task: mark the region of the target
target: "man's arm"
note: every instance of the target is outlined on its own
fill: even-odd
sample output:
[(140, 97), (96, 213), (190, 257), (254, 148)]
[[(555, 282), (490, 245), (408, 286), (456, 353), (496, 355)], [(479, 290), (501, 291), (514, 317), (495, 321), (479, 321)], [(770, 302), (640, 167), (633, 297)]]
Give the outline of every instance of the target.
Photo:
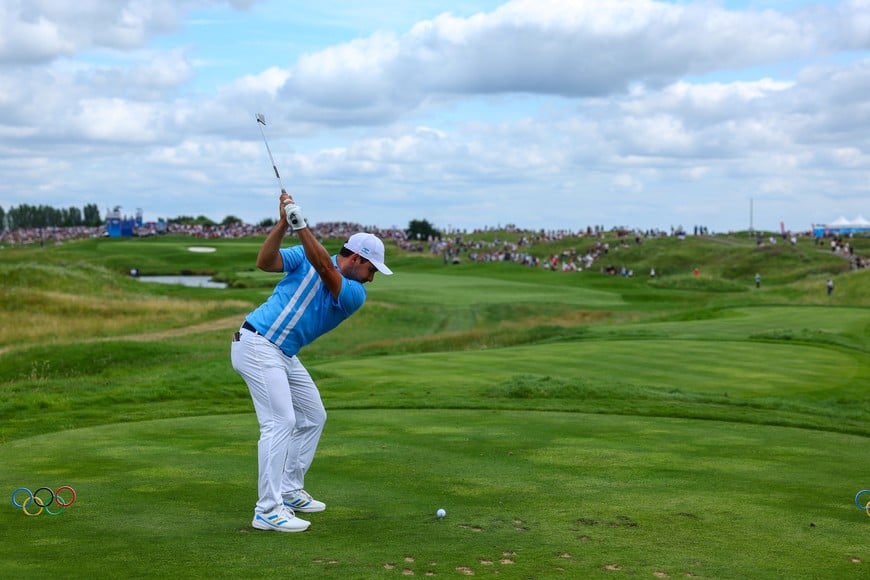
[(283, 272), (283, 259), (279, 251), (283, 240), (286, 234), (288, 226), (284, 218), (283, 206), (282, 205), (281, 214), (282, 218), (278, 221), (268, 235), (266, 239), (261, 247), (257, 257), (256, 265), (260, 270), (268, 272)]
[[(329, 253), (307, 226), (294, 230), (303, 246), (305, 255), (333, 297), (337, 298), (342, 286), (343, 279), (342, 275), (336, 268)], [(280, 213), (279, 221), (267, 237), (258, 255), (257, 266), (264, 271), (277, 272), (283, 271), (283, 260), (279, 251), (288, 226), (287, 216), (285, 210), (285, 206), (295, 202), (289, 194), (282, 194), (279, 201)]]
[(329, 253), (307, 226), (306, 227), (295, 231), (301, 241), (306, 257), (320, 276), (322, 281), (334, 298), (337, 298), (341, 289), (343, 280), (342, 275), (335, 266)]

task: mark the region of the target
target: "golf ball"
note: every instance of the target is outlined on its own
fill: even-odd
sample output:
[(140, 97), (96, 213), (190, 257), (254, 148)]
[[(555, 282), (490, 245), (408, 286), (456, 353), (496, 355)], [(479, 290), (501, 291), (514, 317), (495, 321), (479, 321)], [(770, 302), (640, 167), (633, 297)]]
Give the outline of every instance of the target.
[(437, 517), (440, 518), (444, 518), (446, 515), (446, 511), (443, 509), (438, 509), (436, 513)]

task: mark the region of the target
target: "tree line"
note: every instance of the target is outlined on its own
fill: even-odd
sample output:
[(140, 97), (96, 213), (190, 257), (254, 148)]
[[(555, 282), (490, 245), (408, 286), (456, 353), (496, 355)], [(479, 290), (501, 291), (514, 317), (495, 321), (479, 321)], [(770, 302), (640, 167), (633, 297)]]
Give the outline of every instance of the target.
[(74, 227), (83, 226), (96, 227), (104, 223), (96, 204), (87, 204), (83, 208), (71, 207), (59, 209), (44, 205), (33, 206), (26, 203), (16, 207), (11, 207), (7, 210), (0, 206), (0, 229), (19, 229), (57, 227)]
[[(10, 207), (7, 211), (0, 205), (0, 230), (60, 227), (96, 227), (104, 224), (96, 204), (87, 204), (83, 208), (71, 207), (60, 209), (42, 205), (38, 206), (23, 204), (16, 207)], [(442, 235), (428, 220), (415, 220), (410, 221), (406, 233), (410, 239), (424, 240)], [(167, 220), (172, 224), (205, 225), (212, 226), (218, 224), (206, 217), (201, 215), (196, 217), (188, 216), (180, 216)], [(240, 218), (231, 215), (226, 217), (220, 225), (237, 225), (243, 223)], [(264, 228), (275, 224), (275, 220), (270, 218), (262, 221), (259, 225)]]

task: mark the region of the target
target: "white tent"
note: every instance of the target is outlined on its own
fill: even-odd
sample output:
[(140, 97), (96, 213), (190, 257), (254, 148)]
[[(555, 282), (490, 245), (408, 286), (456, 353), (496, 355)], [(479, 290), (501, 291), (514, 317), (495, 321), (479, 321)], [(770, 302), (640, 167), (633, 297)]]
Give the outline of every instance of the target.
[(870, 233), (870, 222), (861, 215), (859, 215), (853, 220), (849, 220), (842, 216), (838, 217), (835, 221), (822, 225), (814, 225), (813, 232), (815, 236), (835, 235), (866, 234)]

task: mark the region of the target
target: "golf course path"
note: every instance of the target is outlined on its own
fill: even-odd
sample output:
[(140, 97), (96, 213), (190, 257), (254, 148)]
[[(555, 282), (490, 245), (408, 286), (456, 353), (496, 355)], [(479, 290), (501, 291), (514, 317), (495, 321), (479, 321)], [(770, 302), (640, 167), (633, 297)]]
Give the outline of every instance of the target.
[(177, 337), (204, 332), (209, 332), (223, 329), (227, 331), (227, 340), (229, 341), (232, 332), (239, 329), (244, 318), (244, 314), (240, 315), (234, 315), (189, 326), (165, 330), (127, 335), (108, 337), (103, 337), (96, 339), (101, 341), (112, 340), (151, 341)]

